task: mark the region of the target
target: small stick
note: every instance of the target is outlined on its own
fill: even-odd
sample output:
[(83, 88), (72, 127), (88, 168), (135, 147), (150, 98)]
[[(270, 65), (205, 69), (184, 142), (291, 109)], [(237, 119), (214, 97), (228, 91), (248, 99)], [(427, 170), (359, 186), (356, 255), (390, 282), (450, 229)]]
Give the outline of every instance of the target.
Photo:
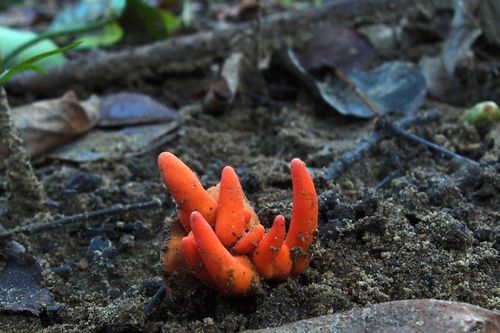
[(334, 73), (337, 78), (349, 87), (360, 100), (376, 115), (380, 115), (380, 112), (375, 104), (364, 94), (359, 90), (356, 86), (345, 74), (341, 69), (337, 68), (335, 68)]
[(418, 136), (408, 132), (400, 128), (400, 126), (391, 123), (387, 117), (383, 116), (384, 117), (380, 117), (377, 123), (377, 127), (386, 131), (391, 134), (404, 139), (408, 141), (416, 143), (422, 145), (446, 158), (458, 161), (462, 163), (467, 163), (477, 167), (480, 165), (478, 162), (457, 154), (443, 147)]
[[(332, 162), (325, 171), (324, 176), (325, 180), (334, 180), (339, 177), (366, 152), (372, 147), (380, 141), (381, 141), (385, 134), (383, 130), (375, 130), (372, 134), (365, 138), (355, 147), (353, 149), (346, 152), (338, 159)], [(422, 115), (416, 114), (407, 114), (397, 122), (397, 127), (406, 127), (416, 123), (423, 123), (433, 121), (438, 118), (438, 112), (431, 110)]]
[(165, 285), (162, 285), (155, 293), (144, 307), (144, 314), (146, 318), (150, 318), (156, 311), (158, 307), (158, 306), (165, 297), (166, 295), (167, 289)]
[(153, 200), (131, 204), (118, 204), (114, 206), (98, 210), (78, 214), (61, 218), (49, 223), (43, 223), (37, 222), (15, 228), (10, 230), (0, 231), (0, 240), (7, 239), (17, 234), (21, 234), (30, 235), (48, 231), (68, 225), (91, 220), (102, 216), (111, 215), (128, 212), (130, 211), (148, 209), (154, 207), (159, 207), (162, 205), (162, 201), (155, 197)]
[(397, 177), (399, 177), (401, 174), (401, 170), (396, 170), (391, 172), (383, 179), (372, 188), (375, 190), (379, 190), (385, 187), (391, 181)]

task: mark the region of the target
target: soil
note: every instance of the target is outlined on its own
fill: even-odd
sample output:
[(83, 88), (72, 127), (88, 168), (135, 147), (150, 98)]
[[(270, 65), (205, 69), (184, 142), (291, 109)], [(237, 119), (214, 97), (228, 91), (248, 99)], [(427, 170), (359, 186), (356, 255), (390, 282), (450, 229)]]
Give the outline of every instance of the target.
[[(128, 213), (35, 235), (15, 237), (43, 266), (42, 286), (49, 289), (55, 301), (64, 305), (60, 311), (39, 318), (23, 314), (0, 314), (0, 332), (106, 332), (239, 331), (280, 325), (297, 320), (395, 300), (432, 298), (465, 302), (493, 310), (500, 310), (499, 266), (500, 234), (500, 141), (498, 124), (480, 128), (464, 124), (461, 117), (465, 109), (427, 99), (421, 110), (432, 108), (439, 111), (439, 120), (413, 126), (410, 131), (479, 162), (481, 167), (472, 167), (446, 159), (422, 147), (388, 135), (334, 182), (322, 178), (322, 170), (373, 131), (374, 122), (342, 117), (319, 105), (304, 88), (290, 81), (258, 106), (252, 98), (239, 98), (230, 110), (220, 115), (205, 114), (197, 105), (180, 108), (182, 123), (178, 138), (142, 156), (110, 161), (101, 161), (77, 165), (54, 161), (38, 165), (36, 171), (51, 202), (40, 219), (51, 220), (62, 214), (67, 215), (109, 207), (117, 203), (135, 203), (158, 197), (165, 201), (163, 207)], [(243, 299), (226, 298), (194, 280), (186, 281), (163, 275), (158, 261), (163, 241), (164, 220), (175, 212), (175, 207), (162, 183), (155, 158), (162, 151), (171, 151), (197, 172), (206, 187), (216, 185), (224, 165), (235, 166), (245, 192), (266, 228), (280, 212), (289, 221), (292, 195), (289, 162), (298, 156), (311, 168), (319, 197), (319, 227), (310, 268), (298, 277), (279, 283), (264, 281), (256, 297)], [(147, 319), (143, 308), (165, 281), (167, 285), (167, 296)], [(169, 103), (168, 92), (162, 93), (156, 81), (137, 90), (155, 92), (151, 97)], [(92, 243), (100, 238), (110, 251), (92, 251)], [(268, 77), (266, 83), (274, 87), (283, 83)], [(5, 192), (0, 192), (0, 207), (5, 208)]]

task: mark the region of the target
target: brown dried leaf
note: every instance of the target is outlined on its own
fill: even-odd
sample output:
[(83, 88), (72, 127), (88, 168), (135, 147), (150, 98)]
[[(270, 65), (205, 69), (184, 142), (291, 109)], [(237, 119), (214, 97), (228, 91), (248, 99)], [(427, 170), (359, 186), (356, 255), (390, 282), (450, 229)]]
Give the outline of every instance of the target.
[(260, 74), (251, 65), (248, 59), (241, 53), (232, 53), (225, 61), (221, 70), (219, 79), (212, 83), (203, 101), (203, 108), (205, 112), (213, 114), (219, 114), (228, 110), (232, 105), (238, 94), (242, 96), (242, 90), (249, 88), (254, 90), (263, 85), (259, 82)]
[(365, 69), (373, 57), (373, 50), (367, 39), (353, 31), (345, 28), (328, 24), (316, 31), (311, 39), (299, 53), (299, 58), (301, 63), (307, 71), (312, 71), (319, 70), (323, 68), (330, 68), (328, 69), (338, 68), (344, 71), (348, 71), (354, 69)]
[[(94, 96), (85, 101), (80, 102), (74, 93), (70, 91), (60, 98), (40, 101), (31, 104), (18, 107), (11, 110), (11, 120), (18, 133), (23, 140), (25, 144), (26, 149), (31, 156), (37, 156), (72, 140), (78, 136), (86, 132), (97, 124), (99, 115), (98, 107), (99, 103), (98, 97)], [(5, 148), (0, 146), (0, 157), (4, 157), (6, 153)]]

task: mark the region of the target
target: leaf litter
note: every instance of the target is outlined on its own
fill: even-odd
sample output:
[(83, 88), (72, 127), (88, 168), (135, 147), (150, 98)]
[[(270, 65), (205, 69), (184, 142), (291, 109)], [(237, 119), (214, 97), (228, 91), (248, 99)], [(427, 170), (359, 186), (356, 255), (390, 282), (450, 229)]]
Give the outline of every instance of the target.
[[(269, 285), (258, 299), (244, 302), (224, 299), (201, 285), (187, 291), (171, 289), (159, 310), (146, 323), (142, 309), (161, 284), (155, 267), (161, 245), (159, 224), (173, 211), (171, 205), (155, 210), (121, 216), (123, 220), (145, 225), (156, 237), (138, 240), (128, 235), (117, 235), (113, 243), (119, 251), (113, 259), (115, 271), (97, 270), (95, 276), (89, 277), (89, 261), (83, 258), (91, 240), (100, 234), (86, 235), (82, 226), (37, 238), (25, 239), (49, 268), (58, 267), (64, 259), (78, 262), (68, 273), (47, 272), (44, 281), (58, 294), (58, 300), (71, 304), (60, 323), (52, 322), (44, 331), (57, 332), (62, 330), (137, 331), (230, 331), (281, 325), (290, 321), (403, 298), (443, 298), (468, 302), (492, 309), (498, 309), (498, 292), (494, 284), (498, 255), (498, 238), (494, 230), (498, 215), (495, 209), (498, 195), (498, 146), (487, 145), (488, 136), (494, 131), (483, 132), (463, 124), (460, 118), (463, 110), (425, 101), (439, 110), (442, 118), (414, 131), (452, 149), (459, 149), (461, 144), (479, 143), (487, 146), (476, 158), (487, 166), (478, 173), (465, 172), (462, 182), (455, 181), (456, 166), (420, 148), (392, 138), (386, 138), (337, 181), (331, 185), (320, 178), (316, 179), (320, 192), (320, 236), (311, 267), (303, 276), (280, 285)], [(175, 140), (164, 144), (184, 157), (202, 177), (204, 183), (212, 183), (223, 165), (241, 165), (243, 186), (260, 189), (251, 194), (259, 209), (259, 215), (267, 217), (287, 206), (284, 188), (288, 186), (287, 170), (282, 161), (292, 156), (304, 156), (313, 167), (320, 169), (354, 145), (370, 128), (363, 122), (348, 121), (336, 114), (330, 114), (328, 118), (317, 116), (310, 100), (306, 103), (300, 97), (283, 107), (251, 107), (237, 99), (230, 112), (214, 117), (194, 108), (181, 110), (182, 128)], [(57, 163), (43, 169), (43, 182), (60, 208), (49, 210), (54, 213), (74, 212), (76, 207), (88, 209), (126, 200), (136, 201), (145, 196), (165, 193), (159, 182), (154, 159), (156, 152), (148, 155), (128, 155), (115, 164), (101, 158), (80, 166), (102, 178), (89, 191), (77, 191), (70, 196), (59, 188), (58, 179), (64, 178)], [(390, 171), (398, 171), (398, 176), (374, 192), (374, 187)], [(7, 316), (2, 324), (14, 329), (24, 324)], [(314, 153), (328, 144), (332, 146), (321, 160), (314, 159)], [(124, 224), (117, 220), (115, 226)]]

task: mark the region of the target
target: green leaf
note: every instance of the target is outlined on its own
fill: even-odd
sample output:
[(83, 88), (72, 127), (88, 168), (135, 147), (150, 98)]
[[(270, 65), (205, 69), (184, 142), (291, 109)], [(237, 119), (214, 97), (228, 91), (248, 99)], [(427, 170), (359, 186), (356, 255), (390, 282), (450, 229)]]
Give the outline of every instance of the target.
[[(22, 31), (4, 27), (0, 27), (0, 56), (4, 57), (22, 45), (38, 37), (36, 33), (26, 31)], [(18, 64), (32, 57), (58, 48), (56, 44), (49, 39), (45, 39), (24, 50), (8, 62), (11, 64)], [(41, 66), (46, 67), (61, 65), (67, 62), (65, 58), (59, 51), (44, 58), (40, 63)]]
[(26, 70), (36, 71), (36, 72), (40, 73), (45, 74), (47, 73), (45, 69), (39, 65), (31, 64), (26, 66)]
[(114, 44), (120, 40), (123, 36), (123, 30), (118, 23), (113, 22), (105, 26), (102, 32), (98, 34), (91, 34), (83, 36), (79, 39), (81, 43), (78, 49), (88, 49), (95, 48), (99, 46), (108, 46)]
[(161, 10), (160, 13), (162, 17), (165, 31), (166, 31), (167, 35), (169, 35), (173, 32), (181, 27), (181, 21), (174, 15), (170, 12)]
[(38, 54), (27, 59), (5, 70), (0, 73), (0, 86), (5, 84), (12, 76), (23, 71), (31, 70), (36, 71), (41, 73), (45, 73), (44, 68), (39, 64), (34, 64), (38, 62), (41, 63), (45, 59), (52, 56), (63, 53), (78, 46), (81, 42), (74, 42), (63, 47), (54, 49), (49, 51)]
[(75, 4), (71, 4), (67, 6), (60, 12), (59, 12), (50, 25), (47, 31), (56, 31), (77, 29), (83, 26), (101, 21), (107, 20), (111, 21), (113, 19), (121, 16), (127, 5), (127, 0), (109, 0), (107, 1), (80, 1)]
[(133, 33), (138, 31), (147, 33), (147, 35), (157, 39), (163, 39), (168, 37), (172, 31), (178, 29), (181, 25), (180, 20), (170, 12), (149, 6), (140, 0), (127, 0), (126, 10), (120, 20), (124, 27), (128, 27), (127, 31)]

